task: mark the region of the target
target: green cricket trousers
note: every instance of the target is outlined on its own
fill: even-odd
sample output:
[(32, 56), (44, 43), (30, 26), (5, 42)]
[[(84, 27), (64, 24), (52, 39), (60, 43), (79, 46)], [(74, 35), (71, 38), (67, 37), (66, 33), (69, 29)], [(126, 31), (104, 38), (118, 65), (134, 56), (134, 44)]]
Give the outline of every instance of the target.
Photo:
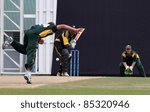
[(13, 43), (11, 44), (14, 49), (20, 53), (25, 54), (23, 55), (27, 55), (27, 64), (25, 65), (26, 69), (31, 70), (32, 70), (32, 68), (35, 63), (36, 54), (36, 50), (38, 47), (38, 40), (41, 38), (36, 34), (34, 33), (34, 29), (30, 29), (26, 31), (25, 34), (24, 38), (24, 42), (25, 43), (21, 44), (15, 41), (11, 42)]

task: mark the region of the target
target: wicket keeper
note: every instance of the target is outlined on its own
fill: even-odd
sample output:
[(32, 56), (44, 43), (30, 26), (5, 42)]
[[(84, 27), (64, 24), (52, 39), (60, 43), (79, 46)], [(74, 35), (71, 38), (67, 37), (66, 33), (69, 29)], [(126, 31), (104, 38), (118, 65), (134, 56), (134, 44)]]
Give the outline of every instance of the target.
[(72, 57), (70, 54), (70, 50), (75, 48), (76, 44), (76, 41), (74, 39), (77, 33), (75, 32), (71, 32), (73, 31), (65, 30), (67, 31), (63, 31), (63, 33), (58, 36), (55, 40), (55, 49), (58, 55), (60, 60), (58, 61), (60, 61), (60, 65), (59, 69), (57, 73), (57, 76), (69, 76), (68, 70), (69, 66), (69, 62)]
[(134, 51), (132, 50), (132, 46), (131, 45), (127, 45), (124, 52), (122, 54), (122, 63), (120, 65), (120, 74), (123, 76), (128, 75), (132, 75), (133, 73), (134, 68), (136, 67), (138, 70), (140, 75), (144, 77), (146, 77), (145, 71), (140, 59), (139, 55)]
[(5, 49), (10, 45), (17, 51), (22, 54), (27, 55), (27, 64), (25, 65), (26, 71), (25, 75), (24, 76), (25, 80), (26, 78), (27, 84), (31, 84), (32, 82), (31, 69), (32, 71), (33, 66), (35, 63), (36, 54), (36, 50), (38, 47), (38, 43), (43, 43), (42, 38), (44, 38), (55, 33), (59, 30), (67, 30), (74, 33), (78, 33), (80, 30), (81, 29), (77, 29), (64, 24), (56, 25), (54, 23), (50, 22), (48, 24), (44, 25), (45, 24), (39, 25), (35, 25), (33, 26), (25, 32), (24, 39), (24, 43), (23, 45), (17, 42), (11, 37), (7, 37), (7, 39), (3, 44), (3, 49)]

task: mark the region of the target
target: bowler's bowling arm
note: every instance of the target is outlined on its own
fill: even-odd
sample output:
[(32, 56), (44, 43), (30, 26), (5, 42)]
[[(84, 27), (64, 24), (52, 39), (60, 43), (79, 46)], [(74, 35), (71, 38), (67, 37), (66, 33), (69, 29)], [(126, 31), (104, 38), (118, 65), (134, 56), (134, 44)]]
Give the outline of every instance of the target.
[(61, 25), (57, 25), (57, 30), (69, 30), (71, 32), (77, 33), (81, 30), (79, 29), (77, 29), (72, 27), (65, 24), (59, 24)]

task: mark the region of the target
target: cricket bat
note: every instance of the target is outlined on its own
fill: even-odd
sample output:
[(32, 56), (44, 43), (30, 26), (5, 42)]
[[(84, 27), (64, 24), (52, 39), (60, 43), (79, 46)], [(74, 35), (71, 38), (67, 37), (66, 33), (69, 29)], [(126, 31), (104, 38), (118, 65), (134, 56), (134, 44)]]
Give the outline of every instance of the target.
[(85, 28), (84, 28), (76, 35), (75, 39), (77, 42), (85, 30)]

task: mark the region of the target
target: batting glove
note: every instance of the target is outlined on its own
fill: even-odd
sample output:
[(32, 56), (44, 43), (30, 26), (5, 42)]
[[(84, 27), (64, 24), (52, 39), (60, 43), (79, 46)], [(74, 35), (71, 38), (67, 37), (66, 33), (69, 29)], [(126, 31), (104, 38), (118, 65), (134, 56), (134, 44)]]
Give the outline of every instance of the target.
[(70, 44), (73, 49), (75, 49), (76, 45), (76, 40), (74, 39), (72, 40), (71, 40)]

